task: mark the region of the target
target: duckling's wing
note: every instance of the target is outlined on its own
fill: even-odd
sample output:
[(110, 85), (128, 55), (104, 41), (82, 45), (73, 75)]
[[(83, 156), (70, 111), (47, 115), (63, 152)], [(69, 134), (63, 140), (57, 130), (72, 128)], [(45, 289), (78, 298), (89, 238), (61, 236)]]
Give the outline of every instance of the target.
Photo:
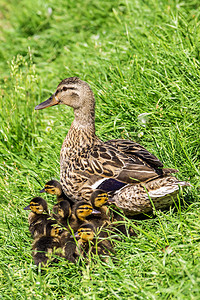
[(138, 143), (129, 140), (117, 139), (106, 141), (105, 144), (114, 146), (116, 148), (121, 152), (133, 158), (136, 157), (140, 159), (150, 166), (154, 168), (158, 168), (158, 167), (162, 168), (163, 167), (163, 163), (155, 156)]
[(141, 158), (134, 156), (129, 156), (121, 152), (110, 144), (101, 143), (94, 146), (88, 153), (87, 157), (81, 157), (81, 156), (77, 159), (75, 168), (76, 168), (85, 173), (89, 173), (90, 177), (93, 175), (97, 175), (101, 178), (113, 178), (120, 182), (129, 183), (139, 182), (144, 181), (158, 177), (162, 174), (165, 174), (169, 169), (155, 169), (145, 163)]

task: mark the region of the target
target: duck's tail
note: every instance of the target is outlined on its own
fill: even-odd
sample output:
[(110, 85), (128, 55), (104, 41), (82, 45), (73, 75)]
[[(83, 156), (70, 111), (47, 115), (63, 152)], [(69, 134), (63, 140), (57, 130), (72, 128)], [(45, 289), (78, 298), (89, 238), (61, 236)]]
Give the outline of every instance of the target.
[[(166, 178), (165, 179), (165, 181), (166, 182), (161, 183), (159, 187), (148, 191), (149, 196), (153, 199), (167, 196), (168, 195), (172, 195), (173, 193), (173, 196), (179, 192), (180, 188), (184, 188), (192, 185), (188, 182), (184, 181), (180, 181), (174, 177), (170, 176)], [(170, 179), (168, 180), (167, 181), (166, 179)]]

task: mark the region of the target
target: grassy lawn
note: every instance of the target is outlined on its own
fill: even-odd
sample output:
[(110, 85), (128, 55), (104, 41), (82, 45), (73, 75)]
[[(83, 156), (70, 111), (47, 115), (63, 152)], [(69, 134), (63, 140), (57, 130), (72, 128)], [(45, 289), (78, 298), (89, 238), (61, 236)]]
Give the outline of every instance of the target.
[[(25, 0), (1, 0), (0, 5), (0, 65), (1, 69), (0, 116), (0, 247), (0, 299), (175, 299), (199, 299), (200, 291), (200, 213), (199, 183), (200, 107), (200, 9), (198, 0), (123, 0), (109, 1), (37, 0), (33, 1)], [(74, 265), (63, 260), (57, 265), (42, 271), (37, 269), (32, 260), (31, 247), (32, 240), (28, 229), (27, 212), (23, 210), (33, 196), (37, 196), (44, 183), (52, 178), (59, 179), (59, 156), (62, 143), (73, 119), (73, 110), (64, 106), (55, 107), (36, 112), (33, 107), (49, 97), (63, 78), (77, 76), (89, 83), (95, 93), (96, 101), (96, 125), (97, 135), (102, 139), (122, 138), (136, 140), (164, 162), (165, 167), (177, 168), (180, 172), (176, 175), (179, 179), (189, 181), (192, 185), (179, 198), (176, 206), (167, 211), (162, 212), (158, 211), (155, 216), (141, 220), (126, 220), (138, 233), (137, 239), (125, 237), (116, 244), (116, 260), (112, 259), (106, 264), (98, 259), (88, 264), (78, 264)], [(52, 197), (45, 195), (51, 209), (54, 202)]]

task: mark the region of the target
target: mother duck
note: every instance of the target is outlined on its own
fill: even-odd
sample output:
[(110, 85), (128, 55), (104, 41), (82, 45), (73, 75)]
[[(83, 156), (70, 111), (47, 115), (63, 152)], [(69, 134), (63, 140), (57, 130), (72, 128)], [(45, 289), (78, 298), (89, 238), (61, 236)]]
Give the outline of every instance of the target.
[(108, 192), (118, 207), (122, 208), (127, 215), (133, 215), (151, 211), (153, 207), (158, 208), (163, 208), (170, 205), (176, 197), (180, 186), (185, 186), (190, 185), (186, 182), (180, 181), (169, 174), (177, 172), (177, 170), (164, 168), (162, 162), (140, 145), (132, 141), (119, 139), (102, 142), (95, 134), (95, 100), (93, 92), (87, 83), (76, 77), (70, 77), (61, 81), (57, 88), (55, 93), (47, 100), (36, 106), (35, 109), (38, 110), (60, 104), (68, 105), (74, 109), (74, 120), (64, 141), (61, 149), (60, 160), (60, 179), (65, 194), (74, 201), (89, 200), (92, 192), (96, 189), (102, 189)]

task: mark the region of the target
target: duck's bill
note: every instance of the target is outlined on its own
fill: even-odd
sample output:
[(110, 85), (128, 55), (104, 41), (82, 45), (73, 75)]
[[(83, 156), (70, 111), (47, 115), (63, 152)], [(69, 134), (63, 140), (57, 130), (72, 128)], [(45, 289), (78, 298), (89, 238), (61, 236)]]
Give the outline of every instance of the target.
[(39, 193), (43, 193), (46, 192), (44, 187), (43, 189), (39, 191)]
[(30, 205), (29, 205), (25, 207), (24, 206), (24, 210), (30, 210)]
[(109, 197), (107, 201), (108, 204), (112, 204), (116, 202), (111, 198)]
[(55, 94), (53, 94), (50, 98), (36, 106), (35, 109), (36, 110), (44, 109), (45, 108), (59, 104), (59, 100), (55, 97)]
[(92, 214), (101, 214), (101, 212), (95, 209), (93, 209), (92, 212)]
[(74, 235), (71, 235), (70, 238), (74, 238), (75, 237), (76, 238), (80, 238), (79, 234), (77, 233), (79, 232), (75, 232)]

